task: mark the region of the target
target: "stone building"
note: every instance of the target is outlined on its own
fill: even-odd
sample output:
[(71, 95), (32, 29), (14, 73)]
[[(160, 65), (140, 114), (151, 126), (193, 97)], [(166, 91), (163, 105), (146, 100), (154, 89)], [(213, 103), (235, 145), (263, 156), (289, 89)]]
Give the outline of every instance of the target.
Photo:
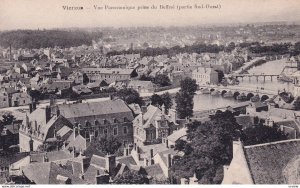
[(131, 110), (124, 101), (120, 100), (108, 100), (110, 101), (105, 101), (89, 103), (65, 104), (54, 106), (52, 109), (53, 113), (59, 112), (63, 116), (71, 122), (80, 130), (80, 134), (89, 141), (93, 139), (99, 139), (102, 137), (117, 137), (122, 144), (126, 145), (133, 142), (133, 131), (132, 120), (134, 119), (133, 114)]
[(20, 151), (23, 152), (35, 151), (39, 150), (39, 147), (49, 141), (55, 141), (57, 136), (61, 138), (67, 138), (72, 132), (73, 127), (72, 123), (65, 118), (57, 112), (55, 115), (51, 113), (51, 110), (49, 106), (45, 108), (32, 109), (34, 111), (28, 115), (27, 114), (20, 127), (19, 132), (19, 143)]
[(173, 123), (170, 118), (166, 115), (157, 107), (151, 105), (147, 107), (142, 107), (142, 113), (137, 116), (134, 120), (133, 122), (134, 132), (134, 142), (138, 144), (138, 145), (149, 144), (153, 143), (160, 142), (170, 134), (170, 124), (172, 124)]
[(202, 85), (213, 84), (217, 84), (218, 82), (218, 74), (213, 68), (199, 67), (197, 69), (192, 72), (192, 78), (195, 79), (197, 84)]

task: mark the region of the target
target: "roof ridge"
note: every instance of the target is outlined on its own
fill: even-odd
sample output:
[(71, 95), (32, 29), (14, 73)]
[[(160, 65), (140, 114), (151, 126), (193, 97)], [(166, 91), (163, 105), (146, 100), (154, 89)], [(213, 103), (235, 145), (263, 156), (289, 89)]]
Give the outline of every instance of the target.
[(290, 140), (285, 140), (272, 142), (268, 143), (259, 144), (247, 146), (244, 146), (245, 149), (258, 147), (263, 146), (273, 145), (283, 143), (293, 142), (298, 141), (300, 142), (300, 139), (288, 139)]

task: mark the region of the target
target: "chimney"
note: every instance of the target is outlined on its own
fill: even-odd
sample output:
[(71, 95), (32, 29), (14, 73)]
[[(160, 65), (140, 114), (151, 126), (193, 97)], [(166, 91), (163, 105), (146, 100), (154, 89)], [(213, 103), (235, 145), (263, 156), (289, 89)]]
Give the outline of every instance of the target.
[(74, 159), (76, 156), (76, 148), (74, 147), (72, 149), (72, 153)]
[(141, 110), (142, 114), (145, 114), (147, 111), (147, 107), (145, 106), (141, 106)]
[(167, 157), (167, 166), (169, 169), (172, 165), (172, 159), (171, 154), (168, 154)]
[(29, 104), (29, 109), (30, 115), (33, 111), (33, 108), (32, 104)]
[(51, 118), (51, 110), (50, 106), (46, 106), (45, 112), (46, 114), (46, 124)]
[(153, 154), (153, 149), (150, 149), (150, 158), (152, 159), (154, 155)]
[(34, 100), (32, 103), (32, 111), (36, 110), (36, 102)]
[(57, 107), (56, 114), (57, 117), (60, 116), (60, 111)]
[(109, 175), (110, 174), (106, 174), (100, 175), (100, 173), (98, 169), (97, 172), (95, 179), (96, 177), (96, 184), (109, 184), (109, 178), (110, 180)]
[(105, 167), (106, 169), (109, 173), (109, 175), (113, 175), (113, 172), (116, 167), (116, 157), (113, 155), (108, 155), (105, 157), (106, 163)]
[(148, 159), (146, 158), (144, 158), (144, 166), (148, 166)]
[(129, 156), (129, 148), (125, 147), (124, 148), (124, 156)]

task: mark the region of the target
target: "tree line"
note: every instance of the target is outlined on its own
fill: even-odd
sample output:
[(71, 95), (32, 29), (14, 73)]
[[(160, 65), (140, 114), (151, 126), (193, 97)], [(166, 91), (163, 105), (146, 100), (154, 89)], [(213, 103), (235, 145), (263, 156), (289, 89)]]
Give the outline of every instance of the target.
[(37, 49), (42, 48), (59, 46), (60, 47), (68, 47), (86, 45), (91, 45), (92, 41), (102, 37), (102, 32), (89, 32), (77, 30), (72, 31), (58, 30), (15, 30), (13, 31), (6, 31), (0, 33), (0, 45), (6, 48), (10, 46), (10, 45), (14, 48), (22, 48)]

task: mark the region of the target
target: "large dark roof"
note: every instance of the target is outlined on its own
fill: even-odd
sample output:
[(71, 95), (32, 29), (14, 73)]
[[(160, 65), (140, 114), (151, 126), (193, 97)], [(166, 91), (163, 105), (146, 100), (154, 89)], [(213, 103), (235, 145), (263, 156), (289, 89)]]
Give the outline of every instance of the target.
[(270, 143), (251, 146), (245, 146), (244, 149), (246, 159), (249, 166), (249, 169), (255, 184), (287, 184), (292, 182), (286, 182), (286, 179), (290, 179), (287, 177), (285, 177), (283, 171), (289, 170), (285, 168), (285, 167), (292, 163), (294, 158), (300, 155), (300, 140), (299, 139), (295, 140), (290, 140)]
[(110, 101), (106, 101), (87, 103), (68, 104), (60, 105), (58, 107), (60, 111), (60, 112), (64, 117), (68, 119), (72, 118), (83, 117), (93, 116), (104, 115), (113, 114), (128, 113), (127, 117), (129, 121), (133, 120), (133, 116), (131, 111), (129, 107), (126, 105), (124, 101), (120, 100), (108, 100)]

